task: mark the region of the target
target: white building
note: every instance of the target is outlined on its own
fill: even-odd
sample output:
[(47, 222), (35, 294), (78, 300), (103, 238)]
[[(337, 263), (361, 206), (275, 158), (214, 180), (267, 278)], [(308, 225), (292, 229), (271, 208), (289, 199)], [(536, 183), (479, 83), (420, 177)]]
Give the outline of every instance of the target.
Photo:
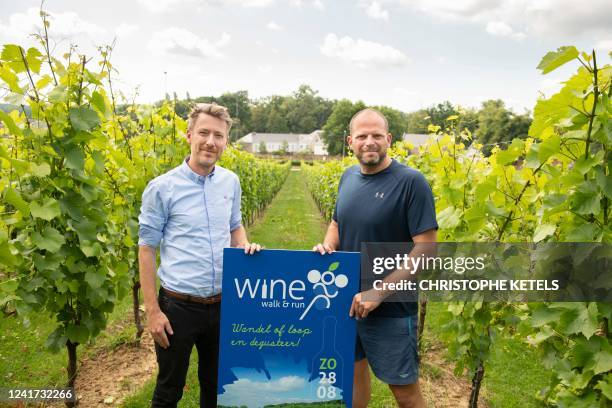
[(402, 136), (402, 141), (412, 144), (415, 149), (425, 144), (429, 141), (432, 136), (429, 134), (412, 134), (404, 133)]
[(322, 156), (328, 155), (326, 147), (321, 137), (322, 131), (317, 130), (309, 134), (302, 134), (264, 133), (251, 132), (240, 139), (236, 142), (243, 146), (246, 151), (257, 153), (262, 153), (262, 146), (265, 146), (265, 152), (268, 153), (279, 151), (286, 147), (287, 153), (293, 153), (312, 154)]

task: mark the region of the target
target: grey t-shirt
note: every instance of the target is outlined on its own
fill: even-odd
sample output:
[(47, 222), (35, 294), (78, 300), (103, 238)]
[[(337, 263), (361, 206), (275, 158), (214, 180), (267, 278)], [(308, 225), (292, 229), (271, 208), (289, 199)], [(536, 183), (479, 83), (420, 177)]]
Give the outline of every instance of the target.
[[(338, 223), (340, 243), (339, 250), (360, 252), (362, 242), (412, 242), (412, 237), (432, 229), (438, 228), (432, 191), (426, 179), (419, 171), (393, 160), (390, 166), (376, 174), (362, 174), (358, 165), (348, 168), (341, 177), (333, 219)], [(385, 302), (372, 312), (371, 316), (388, 317), (402, 317), (417, 313), (417, 303), (407, 303)]]

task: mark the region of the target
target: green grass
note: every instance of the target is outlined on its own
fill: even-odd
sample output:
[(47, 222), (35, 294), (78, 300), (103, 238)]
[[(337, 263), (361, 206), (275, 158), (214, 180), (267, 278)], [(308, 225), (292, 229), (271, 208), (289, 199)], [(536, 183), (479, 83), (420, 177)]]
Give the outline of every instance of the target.
[(274, 199), (263, 218), (257, 221), (248, 231), (250, 240), (261, 244), (268, 248), (296, 249), (309, 250), (317, 243), (323, 239), (327, 226), (323, 221), (314, 202), (310, 196), (302, 179), (302, 171), (291, 171), (284, 186)]
[[(57, 353), (50, 352), (45, 345), (47, 337), (55, 328), (55, 321), (53, 317), (39, 313), (31, 313), (25, 320), (21, 317), (11, 316), (0, 318), (0, 383), (4, 387), (61, 387), (67, 382), (66, 368), (67, 364), (67, 354), (64, 348)], [(77, 352), (79, 358), (89, 355), (102, 348), (115, 348), (119, 342), (130, 341), (135, 337), (135, 328), (131, 321), (123, 324), (121, 329), (110, 332), (105, 331), (93, 341), (78, 347)], [(121, 321), (132, 319), (131, 299), (129, 295), (116, 305), (115, 309), (109, 317), (109, 326)]]

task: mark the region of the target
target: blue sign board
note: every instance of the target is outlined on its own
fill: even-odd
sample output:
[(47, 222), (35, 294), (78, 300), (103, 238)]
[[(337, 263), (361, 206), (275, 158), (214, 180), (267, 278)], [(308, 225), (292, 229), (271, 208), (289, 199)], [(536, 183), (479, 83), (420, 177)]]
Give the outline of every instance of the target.
[(353, 296), (358, 292), (360, 260), (359, 253), (338, 252), (325, 256), (310, 251), (264, 250), (254, 255), (245, 255), (242, 249), (225, 248), (224, 255), (219, 368), (218, 407), (295, 407), (352, 406), (353, 369), (356, 329), (354, 320), (348, 315)]

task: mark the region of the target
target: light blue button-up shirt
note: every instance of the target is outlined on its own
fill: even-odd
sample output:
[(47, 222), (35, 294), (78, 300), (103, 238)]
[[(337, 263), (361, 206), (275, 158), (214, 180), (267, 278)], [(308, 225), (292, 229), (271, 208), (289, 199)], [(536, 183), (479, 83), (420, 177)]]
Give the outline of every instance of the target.
[(142, 196), (142, 204), (139, 219), (139, 244), (154, 247), (160, 246), (160, 265), (157, 272), (163, 287), (173, 291), (203, 297), (213, 296), (221, 292), (223, 253), (223, 247), (230, 247), (230, 232), (241, 226), (241, 187), (236, 174), (218, 165), (208, 176), (197, 175), (184, 161), (181, 165), (149, 182)]

